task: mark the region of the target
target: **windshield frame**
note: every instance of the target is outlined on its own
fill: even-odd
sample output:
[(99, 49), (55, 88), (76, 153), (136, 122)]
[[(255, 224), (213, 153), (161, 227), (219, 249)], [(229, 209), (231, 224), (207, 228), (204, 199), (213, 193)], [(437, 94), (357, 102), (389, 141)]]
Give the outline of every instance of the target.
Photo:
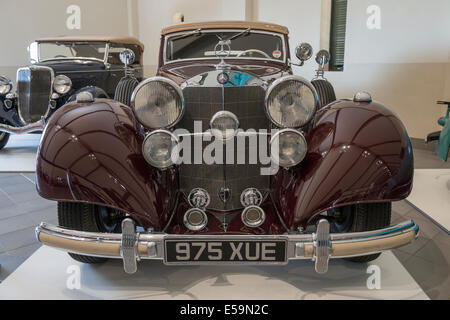
[[(242, 60), (252, 60), (271, 61), (283, 64), (287, 64), (287, 47), (284, 34), (268, 31), (254, 29), (250, 29), (248, 33), (254, 33), (267, 34), (281, 38), (283, 50), (283, 60), (276, 59), (261, 57), (263, 58), (255, 57), (223, 57), (224, 60), (231, 60), (235, 59)], [(192, 30), (187, 30), (183, 31), (165, 35), (164, 43), (163, 58), (163, 65), (185, 61), (198, 61), (216, 59), (222, 59), (215, 56), (207, 57), (195, 58), (191, 58), (172, 60), (167, 60), (166, 52), (167, 50), (167, 45), (170, 38), (175, 37), (186, 34), (192, 33)], [(229, 32), (235, 32), (237, 33), (246, 31), (249, 28), (223, 29), (200, 29), (200, 33), (206, 33)], [(232, 49), (232, 41), (231, 43), (231, 51)], [(219, 37), (217, 40), (219, 41)]]
[[(108, 61), (109, 52), (109, 48), (110, 46), (109, 42), (95, 41), (57, 41), (53, 42), (36, 42), (38, 47), (37, 52), (37, 63), (49, 61), (62, 60), (92, 60), (102, 62), (106, 65)], [(57, 43), (78, 44), (85, 44), (98, 43), (102, 44), (103, 43), (105, 47), (105, 50), (103, 59), (101, 59), (93, 57), (66, 57), (50, 58), (41, 60), (41, 53), (40, 55), (41, 49), (41, 44), (59, 44)], [(30, 61), (31, 59), (31, 54), (30, 56)]]

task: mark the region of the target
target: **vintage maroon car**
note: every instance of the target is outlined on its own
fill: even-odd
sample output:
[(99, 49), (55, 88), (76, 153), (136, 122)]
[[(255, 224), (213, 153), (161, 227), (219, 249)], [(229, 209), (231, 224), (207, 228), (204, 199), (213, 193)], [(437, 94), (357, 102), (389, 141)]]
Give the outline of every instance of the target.
[[(316, 78), (310, 81), (292, 74), (287, 28), (275, 24), (256, 22), (218, 21), (212, 22), (179, 24), (162, 30), (158, 75), (136, 84), (131, 78), (121, 80), (116, 93), (117, 100), (80, 98), (56, 111), (46, 126), (39, 149), (37, 163), (37, 190), (43, 198), (58, 201), (59, 226), (42, 223), (36, 229), (37, 238), (44, 244), (66, 250), (76, 260), (88, 263), (102, 262), (107, 258), (123, 258), (125, 272), (135, 273), (139, 259), (161, 259), (167, 264), (284, 264), (293, 259), (313, 259), (317, 273), (327, 272), (329, 258), (345, 258), (359, 263), (375, 259), (382, 251), (410, 243), (418, 236), (418, 226), (411, 220), (391, 226), (391, 202), (406, 198), (411, 191), (413, 175), (413, 156), (410, 140), (403, 124), (387, 106), (375, 101), (365, 92), (357, 92), (353, 98), (336, 100), (333, 88), (322, 74), (330, 54), (321, 49), (315, 57), (319, 65)], [(301, 65), (312, 55), (312, 47), (304, 42), (295, 49)]]

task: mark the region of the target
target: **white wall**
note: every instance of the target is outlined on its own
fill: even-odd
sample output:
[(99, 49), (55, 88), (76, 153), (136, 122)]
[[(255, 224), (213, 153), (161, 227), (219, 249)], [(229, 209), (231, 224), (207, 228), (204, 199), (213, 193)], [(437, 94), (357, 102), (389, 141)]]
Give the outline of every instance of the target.
[(172, 24), (172, 18), (173, 14), (179, 12), (184, 14), (185, 22), (212, 20), (245, 20), (245, 0), (196, 0), (192, 1), (180, 0), (163, 1), (159, 0), (138, 0), (139, 24), (139, 31), (140, 39), (145, 45), (144, 62), (146, 66), (146, 75), (151, 75), (155, 73), (158, 60), (160, 41), (160, 33), (161, 29)]
[[(345, 62), (356, 64), (363, 63), (433, 63), (448, 62), (450, 46), (450, 0), (434, 0), (430, 1), (416, 0), (348, 0), (348, 17)], [(371, 5), (377, 5), (381, 10), (381, 30), (368, 30), (366, 23), (368, 15), (365, 10)]]
[[(314, 50), (318, 50), (320, 46), (321, 4), (321, 0), (285, 0), (281, 1), (265, 0), (259, 0), (257, 6), (258, 10), (257, 14), (258, 20), (268, 22), (276, 23), (287, 26), (290, 32), (289, 37), (291, 59), (295, 62), (298, 62), (295, 56), (295, 47), (303, 42), (308, 42), (313, 46)], [(295, 71), (308, 78), (312, 78), (314, 73), (315, 65), (312, 60), (306, 61), (304, 67), (293, 67)]]

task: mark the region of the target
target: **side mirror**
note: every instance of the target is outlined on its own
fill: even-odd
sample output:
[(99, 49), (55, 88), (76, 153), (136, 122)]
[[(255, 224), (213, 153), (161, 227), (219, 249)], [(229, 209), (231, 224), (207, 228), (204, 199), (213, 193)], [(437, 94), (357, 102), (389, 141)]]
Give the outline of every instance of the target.
[(120, 59), (123, 64), (127, 67), (135, 62), (135, 56), (134, 52), (130, 49), (124, 49), (120, 54)]
[(316, 54), (315, 60), (319, 65), (323, 67), (325, 65), (329, 62), (330, 58), (330, 54), (327, 50), (323, 49)]
[(296, 47), (295, 52), (296, 56), (300, 61), (300, 65), (303, 65), (306, 60), (310, 59), (313, 53), (313, 49), (311, 45), (308, 43), (301, 43), (300, 45)]

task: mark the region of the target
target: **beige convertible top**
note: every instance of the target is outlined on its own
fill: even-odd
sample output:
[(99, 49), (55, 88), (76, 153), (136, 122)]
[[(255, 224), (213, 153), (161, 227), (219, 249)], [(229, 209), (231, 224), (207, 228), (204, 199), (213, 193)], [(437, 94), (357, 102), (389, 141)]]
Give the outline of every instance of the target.
[(241, 21), (205, 21), (207, 22), (202, 22), (182, 23), (164, 28), (161, 32), (162, 35), (164, 35), (176, 32), (188, 30), (203, 29), (220, 29), (249, 28), (257, 30), (271, 31), (286, 34), (288, 34), (288, 30), (287, 27), (275, 24), (263, 22)]
[(46, 42), (102, 42), (113, 43), (128, 44), (135, 45), (139, 46), (144, 51), (144, 45), (137, 39), (132, 37), (126, 36), (111, 37), (109, 36), (60, 36), (58, 37), (53, 37), (36, 39), (36, 41), (41, 43)]

